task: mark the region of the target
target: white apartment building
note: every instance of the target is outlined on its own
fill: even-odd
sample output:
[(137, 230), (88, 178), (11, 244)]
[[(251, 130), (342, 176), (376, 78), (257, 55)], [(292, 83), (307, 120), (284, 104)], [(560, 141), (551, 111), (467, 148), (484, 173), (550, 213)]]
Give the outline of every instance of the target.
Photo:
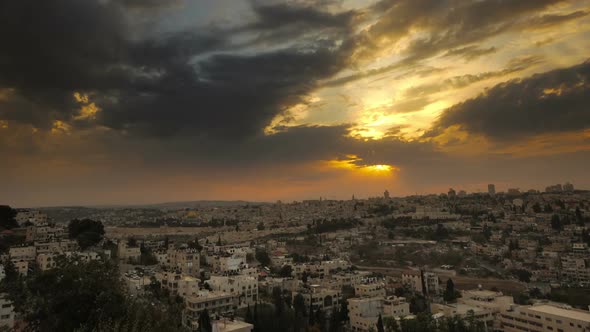
[(464, 318), (473, 316), (475, 320), (483, 322), (486, 324), (487, 328), (491, 329), (494, 324), (494, 316), (492, 311), (488, 309), (479, 308), (472, 305), (460, 303), (450, 303), (446, 304), (442, 303), (433, 303), (430, 305), (432, 314), (438, 317), (442, 316), (451, 318), (452, 317), (457, 317)]
[(529, 306), (514, 306), (510, 309), (499, 314), (498, 317), (500, 331), (509, 332), (590, 332), (590, 312), (584, 310), (574, 309), (566, 305), (557, 303), (538, 303), (540, 304)]
[(348, 300), (348, 306), (351, 330), (354, 331), (368, 331), (376, 328), (379, 315), (386, 317), (401, 318), (410, 316), (409, 302), (408, 304), (405, 298), (392, 296), (387, 298), (377, 297), (352, 298)]
[(60, 253), (77, 251), (79, 248), (78, 243), (74, 240), (57, 240), (59, 241), (45, 242), (36, 242), (34, 243), (36, 250), (37, 255), (39, 254), (56, 253)]
[(410, 308), (409, 304), (404, 297), (390, 296), (386, 297), (383, 303), (383, 317), (404, 317), (410, 315)]
[(407, 270), (402, 273), (402, 284), (409, 287), (415, 291), (423, 294), (434, 295), (438, 294), (440, 292), (440, 288), (438, 275), (434, 273), (430, 272), (425, 272), (418, 270)]
[(354, 286), (355, 293), (355, 297), (386, 297), (386, 292), (384, 283), (380, 282), (373, 282), (369, 283), (358, 284)]
[(141, 255), (140, 247), (138, 246), (128, 246), (127, 241), (125, 240), (119, 240), (117, 253), (117, 257), (121, 260), (139, 260)]
[(168, 260), (167, 265), (171, 268), (180, 271), (181, 273), (197, 277), (200, 276), (200, 254), (198, 250), (194, 249), (187, 248), (183, 249), (178, 249), (172, 248), (168, 250), (167, 256)]
[(161, 288), (169, 290), (171, 294), (177, 295), (181, 297), (185, 298), (189, 296), (195, 296), (199, 294), (199, 286), (200, 280), (192, 276), (174, 271), (174, 272), (156, 272), (156, 279), (161, 283)]
[(8, 298), (8, 296), (5, 292), (0, 295), (0, 328), (8, 328), (10, 331), (14, 327), (15, 315), (13, 304)]
[(36, 250), (35, 246), (30, 245), (32, 246), (15, 246), (10, 248), (9, 251), (9, 255), (11, 260), (16, 261), (21, 261), (19, 260), (28, 261), (35, 261), (36, 254)]
[(185, 308), (183, 312), (183, 325), (192, 330), (196, 330), (198, 327), (198, 320), (200, 313), (207, 309), (209, 315), (220, 314), (225, 314), (234, 313), (236, 298), (231, 294), (220, 292), (208, 291), (202, 290), (198, 292), (196, 296), (189, 296), (185, 298)]
[(39, 211), (20, 211), (16, 213), (15, 219), (19, 225), (23, 225), (24, 223), (29, 222), (33, 224), (39, 224), (46, 223), (48, 219), (47, 220), (47, 215), (42, 213)]
[(21, 260), (11, 260), (14, 266), (16, 271), (21, 275), (23, 276), (27, 276), (28, 275), (29, 265), (29, 261)]
[(236, 254), (225, 254), (209, 257), (209, 261), (212, 267), (213, 272), (221, 274), (233, 273), (237, 273), (241, 270), (248, 267), (245, 256)]
[[(306, 292), (300, 292), (304, 299), (305, 305), (308, 309), (311, 304), (312, 310), (315, 311), (319, 308), (323, 311), (329, 314), (336, 308), (339, 308), (342, 300), (342, 295), (339, 290), (331, 289), (322, 287), (318, 285), (311, 285), (311, 289)], [(293, 294), (294, 297), (297, 294)]]
[(297, 265), (293, 266), (295, 275), (299, 278), (305, 272), (311, 275), (320, 277), (322, 278), (329, 275), (334, 271), (340, 270), (344, 270), (350, 268), (351, 264), (349, 262), (342, 260), (333, 260), (329, 261), (323, 261), (315, 263), (295, 264)]
[(36, 225), (28, 226), (26, 229), (26, 242), (39, 242), (54, 241), (60, 239), (65, 238), (67, 233), (65, 228), (60, 226), (51, 226), (46, 223), (37, 223)]
[(68, 257), (72, 257), (74, 256), (85, 262), (93, 260), (97, 260), (101, 258), (99, 254), (95, 252), (66, 252), (62, 253), (50, 253), (38, 254), (36, 260), (37, 265), (41, 271), (45, 271), (56, 267), (57, 263), (57, 258), (61, 256)]
[(212, 290), (232, 294), (238, 299), (237, 308), (243, 308), (249, 305), (254, 305), (258, 300), (258, 282), (257, 278), (244, 275), (238, 275), (234, 276), (213, 276), (205, 282), (210, 286)]

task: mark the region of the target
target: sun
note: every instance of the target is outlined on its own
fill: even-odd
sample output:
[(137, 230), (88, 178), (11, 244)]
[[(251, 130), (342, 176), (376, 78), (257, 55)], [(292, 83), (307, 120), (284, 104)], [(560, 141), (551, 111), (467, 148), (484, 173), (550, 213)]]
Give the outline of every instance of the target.
[(338, 168), (351, 170), (361, 174), (373, 175), (377, 176), (384, 175), (388, 175), (400, 169), (395, 166), (386, 164), (362, 165), (362, 159), (355, 155), (347, 155), (345, 159), (331, 160), (326, 163), (332, 168)]
[(392, 170), (392, 166), (388, 165), (380, 164), (376, 165), (372, 165), (364, 167), (368, 170), (372, 171), (385, 172), (390, 171)]

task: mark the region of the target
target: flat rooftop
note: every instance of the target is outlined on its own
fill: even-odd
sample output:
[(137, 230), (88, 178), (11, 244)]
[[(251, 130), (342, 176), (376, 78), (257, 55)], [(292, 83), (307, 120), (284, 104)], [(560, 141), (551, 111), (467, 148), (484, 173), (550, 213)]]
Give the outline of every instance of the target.
[(223, 332), (242, 331), (244, 330), (252, 327), (252, 325), (248, 323), (236, 320), (230, 321), (222, 320), (218, 320), (220, 321), (214, 321), (213, 324), (217, 327), (218, 331)]
[(527, 308), (530, 310), (543, 313), (551, 314), (585, 322), (590, 322), (590, 312), (582, 310), (574, 309), (568, 309), (555, 306), (551, 305), (538, 305)]

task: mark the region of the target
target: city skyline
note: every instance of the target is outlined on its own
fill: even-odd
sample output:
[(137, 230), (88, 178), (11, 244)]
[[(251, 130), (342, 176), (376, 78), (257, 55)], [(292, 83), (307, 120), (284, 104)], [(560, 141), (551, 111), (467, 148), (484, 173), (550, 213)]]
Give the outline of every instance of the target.
[(513, 188), (544, 190), (545, 186), (568, 181), (583, 189), (590, 188), (587, 170), (590, 159), (590, 64), (587, 52), (590, 47), (590, 6), (586, 1), (404, 0), (280, 1), (276, 0), (156, 1), (115, 0), (65, 1), (0, 1), (0, 27), (6, 34), (0, 57), (0, 202), (16, 206), (46, 206), (150, 203), (195, 200), (293, 201), (322, 196), (343, 199), (374, 196), (388, 189), (392, 196), (445, 192), (450, 188), (486, 192), (487, 185), (494, 182), (497, 191)]

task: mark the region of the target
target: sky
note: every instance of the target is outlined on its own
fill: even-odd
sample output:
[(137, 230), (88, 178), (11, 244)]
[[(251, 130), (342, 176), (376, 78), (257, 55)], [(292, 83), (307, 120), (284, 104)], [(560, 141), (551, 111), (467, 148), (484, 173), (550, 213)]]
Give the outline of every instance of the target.
[(0, 203), (21, 207), (63, 205), (134, 204), (191, 200), (232, 200), (267, 201), (380, 196), (386, 188), (393, 196), (446, 192), (450, 187), (471, 192), (486, 191), (489, 182), (498, 188), (542, 189), (547, 185), (569, 181), (579, 188), (590, 189), (590, 2), (582, 0), (89, 0), (0, 0)]

